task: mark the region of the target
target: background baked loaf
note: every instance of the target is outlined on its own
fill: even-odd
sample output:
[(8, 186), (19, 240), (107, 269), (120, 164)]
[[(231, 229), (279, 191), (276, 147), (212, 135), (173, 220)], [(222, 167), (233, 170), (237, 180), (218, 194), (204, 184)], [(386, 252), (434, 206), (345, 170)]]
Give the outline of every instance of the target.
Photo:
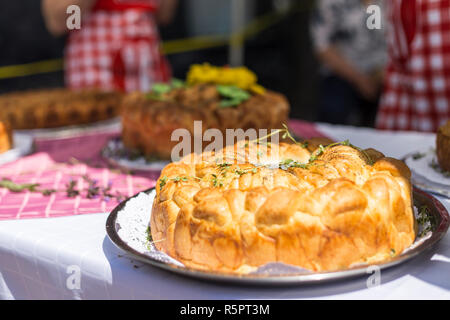
[(5, 94), (0, 96), (0, 120), (8, 121), (13, 129), (30, 129), (59, 127), (63, 126), (84, 124), (112, 118), (118, 115), (121, 102), (122, 94), (118, 92), (105, 92), (98, 90), (91, 90), (73, 91), (66, 89), (48, 89), (46, 90), (33, 90), (22, 92), (16, 92)]
[(440, 127), (437, 133), (436, 142), (436, 150), (438, 162), (442, 170), (450, 172), (450, 120), (444, 126)]
[(11, 149), (12, 145), (12, 131), (9, 125), (6, 123), (0, 121), (0, 153), (2, 153)]
[[(211, 153), (195, 164), (185, 160), (165, 166), (156, 185), (156, 196), (151, 213), (151, 231), (156, 247), (190, 267), (225, 272), (244, 272), (266, 263), (278, 261), (316, 271), (335, 270), (348, 267), (357, 263), (369, 263), (385, 259), (400, 253), (414, 242), (415, 236), (415, 225), (409, 169), (402, 161), (386, 157), (376, 150), (358, 150), (348, 145), (334, 145), (311, 152), (299, 145), (280, 144), (280, 148), (276, 154), (276, 166), (256, 166), (250, 163), (240, 164), (226, 156), (226, 161), (216, 165), (217, 155)], [(234, 147), (225, 153), (230, 153), (238, 149)], [(243, 156), (238, 154), (234, 160)]]
[(220, 107), (221, 98), (215, 84), (198, 84), (188, 87), (175, 89), (164, 95), (164, 100), (150, 99), (146, 93), (134, 93), (127, 96), (124, 101), (124, 107), (122, 111), (122, 140), (125, 146), (131, 149), (139, 150), (148, 155), (155, 155), (163, 159), (170, 159), (172, 149), (179, 141), (171, 142), (171, 134), (175, 129), (184, 128), (188, 130), (193, 138), (195, 120), (201, 120), (203, 131), (214, 127), (225, 133), (225, 129), (232, 129), (241, 128), (245, 130), (250, 128), (259, 129), (273, 129), (280, 128), (283, 123), (287, 123), (289, 111), (289, 104), (284, 96), (275, 92), (267, 91), (265, 93), (252, 95), (249, 99), (233, 107)]

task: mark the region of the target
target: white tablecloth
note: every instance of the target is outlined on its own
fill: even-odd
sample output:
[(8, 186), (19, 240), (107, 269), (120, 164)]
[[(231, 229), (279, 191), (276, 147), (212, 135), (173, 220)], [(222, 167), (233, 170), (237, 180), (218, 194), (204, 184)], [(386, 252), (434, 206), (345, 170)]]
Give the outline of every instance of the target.
[[(111, 243), (105, 232), (106, 213), (95, 214), (62, 218), (8, 221), (0, 222), (0, 298), (5, 299), (267, 299), (296, 299), (300, 298), (325, 299), (450, 299), (450, 233), (445, 237), (434, 250), (425, 253), (404, 264), (381, 272), (381, 285), (367, 288), (367, 281), (370, 276), (327, 284), (289, 287), (258, 287), (240, 286), (206, 282), (183, 277), (134, 261), (119, 250)], [(387, 133), (366, 129), (319, 124), (321, 131), (338, 140), (350, 139), (353, 144), (363, 147), (373, 147), (382, 151), (387, 155), (399, 158), (412, 151), (434, 146), (434, 135), (407, 133)], [(443, 203), (450, 211), (450, 200), (439, 198)]]

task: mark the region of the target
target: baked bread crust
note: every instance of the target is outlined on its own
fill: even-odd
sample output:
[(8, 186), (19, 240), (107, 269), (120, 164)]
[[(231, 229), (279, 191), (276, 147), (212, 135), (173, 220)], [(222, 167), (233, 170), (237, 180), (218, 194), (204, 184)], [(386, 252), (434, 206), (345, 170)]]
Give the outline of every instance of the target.
[(0, 153), (6, 152), (7, 151), (11, 149), (12, 145), (12, 131), (9, 125), (6, 123), (0, 121)]
[[(317, 159), (311, 165), (285, 168), (261, 166), (256, 166), (248, 162), (241, 164), (236, 160), (243, 155), (225, 156), (223, 164), (216, 164), (217, 154), (211, 153), (200, 159), (194, 155), (164, 167), (156, 186), (156, 196), (151, 213), (151, 235), (157, 248), (193, 268), (223, 272), (244, 273), (264, 264), (276, 261), (294, 265), (315, 271), (336, 270), (360, 263), (371, 263), (389, 258), (411, 245), (415, 238), (415, 226), (409, 168), (402, 162), (388, 157), (373, 149), (362, 151), (346, 145), (336, 145), (325, 149), (321, 154), (316, 150)], [(290, 159), (307, 164), (312, 152), (300, 146), (281, 143), (275, 155), (276, 164)], [(245, 146), (228, 146), (228, 155)]]
[(43, 90), (32, 90), (21, 92), (14, 92), (5, 94), (0, 96), (0, 120), (8, 121), (13, 129), (31, 129), (60, 127), (64, 126), (85, 124), (112, 118), (118, 115), (121, 102), (122, 94), (118, 92), (104, 92), (99, 90), (93, 89), (78, 91), (74, 91), (66, 89), (47, 89)]
[(437, 159), (440, 166), (442, 170), (450, 172), (450, 120), (444, 126), (440, 127), (437, 133), (436, 140), (436, 147)]
[(203, 133), (206, 129), (215, 128), (224, 133), (226, 129), (266, 129), (270, 130), (280, 128), (283, 123), (287, 123), (289, 111), (289, 105), (287, 99), (282, 95), (268, 90), (263, 94), (253, 95), (250, 99), (234, 107), (223, 108), (219, 106), (221, 98), (214, 84), (199, 84), (184, 88), (175, 89), (164, 95), (165, 101), (149, 99), (145, 93), (132, 93), (125, 98), (122, 111), (122, 141), (127, 148), (140, 151), (147, 155), (157, 156), (162, 159), (170, 159), (172, 148), (180, 142), (171, 140), (172, 131), (181, 127), (187, 129), (193, 138), (194, 128), (194, 121), (201, 120)]

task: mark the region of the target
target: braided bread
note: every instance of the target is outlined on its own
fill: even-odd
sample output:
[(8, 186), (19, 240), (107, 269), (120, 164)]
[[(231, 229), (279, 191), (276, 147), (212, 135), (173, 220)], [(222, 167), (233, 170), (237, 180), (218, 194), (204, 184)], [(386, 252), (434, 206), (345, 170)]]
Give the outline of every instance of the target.
[(50, 89), (46, 90), (33, 90), (22, 92), (16, 92), (5, 94), (0, 97), (0, 120), (8, 121), (13, 129), (27, 129), (50, 128), (72, 125), (77, 125), (89, 123), (112, 118), (118, 114), (121, 101), (122, 94), (118, 92), (103, 92), (95, 89), (79, 91), (73, 91), (66, 89)]
[(191, 155), (164, 168), (156, 185), (156, 196), (151, 213), (151, 234), (157, 248), (193, 268), (223, 272), (244, 273), (269, 262), (282, 262), (315, 271), (339, 270), (360, 263), (371, 263), (386, 259), (401, 252), (413, 243), (415, 236), (415, 225), (409, 169), (402, 161), (386, 157), (374, 149), (360, 150), (348, 145), (337, 144), (311, 152), (305, 147), (283, 143), (266, 147), (267, 155), (275, 165), (256, 165), (255, 162), (264, 163), (266, 159), (261, 159), (248, 144), (227, 147), (220, 155), (213, 152), (201, 155)]

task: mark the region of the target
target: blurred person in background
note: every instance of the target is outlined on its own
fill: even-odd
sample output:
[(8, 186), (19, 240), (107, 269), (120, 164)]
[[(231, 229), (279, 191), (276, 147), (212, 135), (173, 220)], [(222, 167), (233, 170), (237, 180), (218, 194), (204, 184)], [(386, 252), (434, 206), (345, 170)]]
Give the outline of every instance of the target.
[[(0, 70), (0, 90), (0, 94), (13, 91), (41, 88), (50, 87), (59, 87), (63, 85), (63, 72), (54, 70), (50, 72), (40, 73), (35, 71), (37, 67), (29, 67), (29, 64), (34, 64), (37, 62), (58, 59), (62, 56), (64, 45), (64, 38), (54, 38), (45, 27), (45, 23), (40, 10), (40, 1), (32, 0), (22, 0), (20, 1), (2, 1), (0, 13)], [(25, 70), (17, 70), (15, 66), (23, 66), (25, 64)], [(12, 66), (14, 67), (6, 72), (4, 71)]]
[(450, 118), (450, 0), (390, 0), (387, 7), (389, 23), (388, 33), (389, 55), (389, 64), (387, 70), (384, 89), (377, 118), (377, 128), (393, 130), (410, 130), (434, 132)]
[(367, 8), (371, 3), (382, 7), (382, 0), (317, 0), (316, 7), (313, 13), (311, 23), (311, 31), (314, 48), (321, 65), (320, 76), (319, 121), (337, 124), (346, 124), (370, 126), (374, 126), (379, 94), (381, 89), (382, 76), (387, 56), (384, 29), (368, 29), (367, 24), (368, 17)]
[[(47, 28), (54, 36), (59, 36), (69, 32), (65, 53), (65, 78), (66, 86), (74, 89), (89, 88), (93, 87), (108, 90), (116, 89), (129, 92), (135, 90), (146, 91), (150, 90), (153, 83), (169, 81), (170, 75), (170, 67), (162, 54), (157, 24), (168, 24), (173, 16), (178, 0), (42, 0), (42, 9)], [(81, 10), (81, 28), (77, 30), (68, 30), (66, 23), (69, 15), (66, 11), (70, 5), (78, 5)]]

